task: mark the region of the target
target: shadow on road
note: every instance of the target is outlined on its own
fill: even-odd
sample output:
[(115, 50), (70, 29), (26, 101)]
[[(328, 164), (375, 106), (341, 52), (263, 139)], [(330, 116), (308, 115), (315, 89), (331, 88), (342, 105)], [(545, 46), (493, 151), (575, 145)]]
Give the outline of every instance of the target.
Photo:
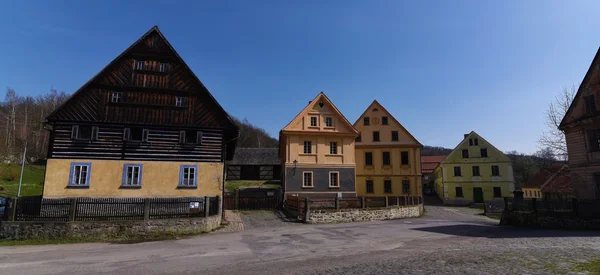
[(412, 230), (422, 231), (450, 235), (470, 237), (497, 238), (535, 238), (564, 237), (600, 237), (600, 231), (576, 231), (560, 230), (542, 229), (520, 228), (501, 226), (492, 226), (468, 224), (464, 224), (462, 225), (436, 226), (432, 227), (413, 228)]

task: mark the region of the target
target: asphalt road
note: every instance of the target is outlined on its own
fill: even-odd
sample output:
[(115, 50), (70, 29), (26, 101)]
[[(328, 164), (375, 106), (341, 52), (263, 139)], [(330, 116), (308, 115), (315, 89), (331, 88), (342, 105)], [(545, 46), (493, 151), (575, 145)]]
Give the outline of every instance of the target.
[(198, 274), (202, 273), (219, 274), (446, 274), (548, 274), (561, 268), (570, 268), (573, 259), (584, 261), (600, 255), (600, 232), (578, 232), (520, 229), (496, 226), (497, 221), (476, 215), (471, 209), (430, 206), (425, 217), (414, 219), (342, 224), (257, 227), (243, 232), (208, 234), (186, 239), (134, 244), (80, 244), (6, 247), (0, 248), (0, 274)]

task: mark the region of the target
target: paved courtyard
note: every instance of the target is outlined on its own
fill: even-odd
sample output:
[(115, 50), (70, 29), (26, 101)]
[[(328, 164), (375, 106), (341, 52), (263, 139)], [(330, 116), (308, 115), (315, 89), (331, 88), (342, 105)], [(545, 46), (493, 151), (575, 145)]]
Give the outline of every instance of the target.
[(422, 218), (399, 220), (342, 224), (312, 225), (289, 223), (278, 220), (269, 212), (241, 215), (245, 230), (240, 232), (208, 234), (180, 240), (129, 244), (83, 244), (7, 247), (0, 248), (0, 274), (198, 274), (202, 273), (221, 274), (540, 274), (566, 273), (575, 270), (577, 263), (600, 257), (600, 232), (563, 231), (523, 229), (497, 226), (497, 221), (478, 215), (480, 210), (434, 206), (426, 206), (426, 216)]

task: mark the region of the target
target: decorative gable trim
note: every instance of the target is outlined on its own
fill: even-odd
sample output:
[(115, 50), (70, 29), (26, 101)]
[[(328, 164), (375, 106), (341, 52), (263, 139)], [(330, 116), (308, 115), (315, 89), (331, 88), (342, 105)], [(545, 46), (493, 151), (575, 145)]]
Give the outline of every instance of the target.
[[(351, 134), (358, 135), (358, 131), (354, 127), (323, 92), (320, 92), (314, 99), (310, 101), (308, 105), (291, 120), (281, 131), (285, 133), (299, 132), (306, 133), (302, 131), (293, 130), (289, 129), (292, 125), (300, 119), (302, 119), (305, 115), (309, 115), (310, 109), (311, 111), (315, 105), (319, 104), (323, 104), (318, 101), (325, 101), (328, 105), (332, 107), (334, 113), (340, 120), (342, 125), (337, 126), (346, 126), (351, 132)], [(329, 135), (344, 134), (348, 133), (332, 133), (326, 133)]]

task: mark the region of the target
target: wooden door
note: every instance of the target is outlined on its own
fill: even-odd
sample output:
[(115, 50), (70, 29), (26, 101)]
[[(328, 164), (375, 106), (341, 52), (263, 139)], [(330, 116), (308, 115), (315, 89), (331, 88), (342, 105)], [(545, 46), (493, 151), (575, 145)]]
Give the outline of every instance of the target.
[(483, 191), (481, 187), (474, 187), (473, 190), (473, 194), (474, 202), (477, 203), (483, 203), (484, 201)]

